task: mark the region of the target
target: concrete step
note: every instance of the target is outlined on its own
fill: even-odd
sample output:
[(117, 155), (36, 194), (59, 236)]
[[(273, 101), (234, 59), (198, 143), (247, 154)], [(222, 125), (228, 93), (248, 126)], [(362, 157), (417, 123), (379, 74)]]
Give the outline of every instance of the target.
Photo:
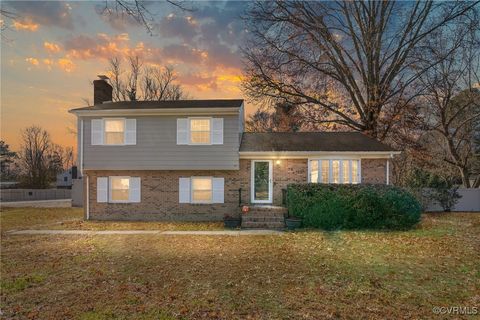
[(287, 208), (281, 207), (258, 207), (254, 206), (256, 207), (250, 207), (250, 209), (247, 215), (284, 215), (288, 212)]
[(285, 226), (284, 222), (262, 222), (246, 221), (242, 221), (242, 228), (253, 228), (272, 229), (281, 229), (285, 227)]
[(262, 205), (252, 205), (254, 206), (250, 206), (250, 210), (263, 211), (280, 211), (282, 212), (287, 210), (287, 208), (285, 207), (280, 206)]
[(277, 216), (273, 216), (247, 215), (243, 215), (242, 217), (242, 221), (248, 222), (246, 221), (261, 222), (284, 222), (284, 217), (283, 215)]

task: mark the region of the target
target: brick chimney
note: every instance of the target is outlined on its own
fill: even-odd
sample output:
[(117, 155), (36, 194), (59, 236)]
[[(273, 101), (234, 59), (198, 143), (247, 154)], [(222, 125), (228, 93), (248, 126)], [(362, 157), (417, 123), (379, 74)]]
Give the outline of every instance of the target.
[(113, 89), (112, 86), (106, 81), (110, 78), (104, 75), (98, 75), (99, 79), (93, 81), (94, 89), (94, 104), (101, 104), (107, 101), (112, 101), (112, 93)]

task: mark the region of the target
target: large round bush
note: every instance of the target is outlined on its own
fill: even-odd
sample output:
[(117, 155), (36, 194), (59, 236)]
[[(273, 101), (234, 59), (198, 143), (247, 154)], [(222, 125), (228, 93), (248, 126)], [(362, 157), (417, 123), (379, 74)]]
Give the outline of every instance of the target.
[(340, 229), (405, 229), (410, 228), (420, 221), (421, 206), (414, 196), (407, 191), (398, 187), (382, 185), (337, 185), (315, 184), (293, 184), (288, 186), (287, 195), (289, 214), (303, 218), (304, 226), (329, 230)]

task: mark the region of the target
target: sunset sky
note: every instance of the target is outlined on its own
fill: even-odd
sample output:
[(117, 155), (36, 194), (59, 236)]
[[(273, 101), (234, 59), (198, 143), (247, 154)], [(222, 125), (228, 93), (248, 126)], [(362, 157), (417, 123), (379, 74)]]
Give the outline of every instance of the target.
[(242, 63), (239, 47), (245, 37), (246, 31), (239, 17), (246, 7), (247, 2), (194, 2), (189, 4), (194, 10), (190, 12), (182, 11), (168, 3), (155, 3), (148, 6), (155, 18), (154, 35), (149, 35), (145, 28), (132, 19), (115, 14), (101, 15), (106, 2), (5, 2), (1, 2), (2, 9), (17, 14), (14, 20), (4, 19), (3, 24), (9, 28), (2, 33), (1, 52), (1, 139), (6, 141), (14, 151), (20, 147), (20, 130), (31, 125), (38, 125), (48, 130), (54, 142), (66, 146), (75, 146), (75, 137), (67, 130), (74, 125), (74, 116), (67, 112), (70, 108), (84, 106), (83, 98), (93, 100), (92, 82), (98, 74), (105, 74), (108, 67), (108, 58), (116, 56), (122, 58), (132, 55), (139, 55), (147, 64), (160, 65), (173, 65), (178, 75), (178, 80), (192, 97), (200, 99), (217, 98), (243, 98), (240, 87), (241, 67)]

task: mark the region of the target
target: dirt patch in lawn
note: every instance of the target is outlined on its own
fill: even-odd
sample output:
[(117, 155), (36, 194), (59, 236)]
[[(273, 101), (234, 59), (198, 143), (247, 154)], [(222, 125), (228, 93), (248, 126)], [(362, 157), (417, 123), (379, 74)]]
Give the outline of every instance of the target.
[(432, 307), (437, 306), (453, 306), (480, 307), (480, 214), (428, 214), (418, 228), (407, 232), (312, 232), (288, 233), (281, 236), (223, 237), (196, 236), (168, 237), (151, 235), (71, 236), (23, 236), (3, 235), (1, 245), (2, 287), (1, 308), (6, 318), (21, 319), (169, 319), (174, 318), (197, 319), (289, 319), (384, 318), (392, 319), (415, 318), (433, 318)]

